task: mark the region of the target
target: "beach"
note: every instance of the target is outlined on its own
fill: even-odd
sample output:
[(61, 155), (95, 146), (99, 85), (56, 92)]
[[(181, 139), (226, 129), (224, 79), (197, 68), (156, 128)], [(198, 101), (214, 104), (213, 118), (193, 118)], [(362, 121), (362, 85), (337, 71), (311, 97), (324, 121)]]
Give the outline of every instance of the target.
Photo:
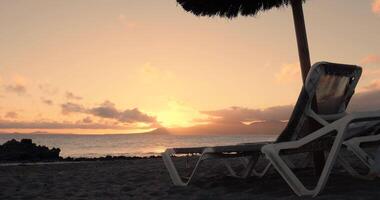
[[(78, 0), (50, 0), (24, 1), (0, 0), (0, 200), (266, 200), (302, 200), (306, 199), (327, 200), (380, 200), (380, 0), (336, 0), (332, 1), (292, 0)], [(316, 197), (300, 197), (296, 195), (315, 195)]]
[[(145, 159), (117, 160), (113, 161), (64, 162), (56, 164), (14, 165), (12, 166), (0, 166), (0, 199), (83, 199), (182, 199), (264, 199), (311, 199), (307, 197), (300, 198), (296, 196), (281, 177), (272, 170), (266, 178), (258, 179), (253, 177), (245, 180), (229, 177), (225, 168), (216, 161), (205, 162), (194, 181), (187, 187), (179, 187), (173, 186), (161, 158), (147, 158)], [(334, 170), (325, 189), (316, 199), (378, 199), (380, 192), (379, 188), (380, 180), (366, 181), (353, 178), (345, 172), (338, 170)], [(186, 158), (175, 158), (180, 167), (185, 165)], [(306, 182), (313, 181), (306, 175), (302, 175)]]

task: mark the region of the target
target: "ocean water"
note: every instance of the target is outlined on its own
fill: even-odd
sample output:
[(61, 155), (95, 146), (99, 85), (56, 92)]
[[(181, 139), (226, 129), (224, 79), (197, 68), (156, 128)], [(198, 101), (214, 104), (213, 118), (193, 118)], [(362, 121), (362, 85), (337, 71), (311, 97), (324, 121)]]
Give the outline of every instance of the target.
[(149, 134), (129, 134), (107, 135), (71, 135), (25, 134), (0, 134), (0, 145), (11, 139), (19, 140), (23, 138), (27, 138), (32, 139), (35, 144), (51, 147), (57, 147), (61, 149), (61, 157), (96, 157), (110, 155), (117, 156), (121, 155), (128, 156), (145, 156), (158, 155), (167, 148), (176, 147), (212, 146), (219, 145), (232, 145), (242, 143), (255, 142), (273, 140), (276, 136), (260, 135), (234, 135), (212, 136), (187, 136), (171, 135)]

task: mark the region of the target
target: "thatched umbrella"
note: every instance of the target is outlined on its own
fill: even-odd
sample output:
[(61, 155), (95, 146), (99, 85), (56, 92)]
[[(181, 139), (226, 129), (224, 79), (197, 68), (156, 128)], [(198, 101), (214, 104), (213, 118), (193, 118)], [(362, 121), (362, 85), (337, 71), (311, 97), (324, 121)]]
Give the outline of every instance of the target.
[[(217, 16), (229, 18), (233, 18), (240, 15), (245, 16), (255, 16), (259, 12), (268, 10), (275, 8), (285, 7), (291, 5), (292, 9), (298, 48), (299, 57), (302, 75), (302, 79), (304, 82), (310, 69), (310, 58), (307, 39), (307, 35), (305, 25), (302, 4), (305, 0), (177, 0), (178, 3), (187, 11), (199, 16)], [(323, 151), (318, 153), (314, 154), (314, 161), (317, 175), (323, 171), (324, 160)], [(308, 127), (313, 130), (313, 124)]]

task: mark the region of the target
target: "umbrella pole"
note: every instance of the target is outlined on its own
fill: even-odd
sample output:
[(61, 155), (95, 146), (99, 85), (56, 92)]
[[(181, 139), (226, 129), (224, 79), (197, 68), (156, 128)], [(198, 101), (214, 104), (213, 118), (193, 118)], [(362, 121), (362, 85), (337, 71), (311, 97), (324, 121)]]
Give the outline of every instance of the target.
[(307, 36), (306, 28), (305, 24), (303, 11), (302, 4), (302, 0), (293, 0), (291, 5), (292, 5), (293, 16), (296, 35), (298, 48), (299, 57), (301, 68), (303, 82), (305, 82), (305, 80), (309, 71), (311, 66), (309, 50)]
[[(295, 28), (299, 57), (301, 69), (303, 84), (305, 81), (308, 73), (311, 67), (309, 48), (308, 45), (306, 29), (302, 5), (302, 0), (293, 0), (291, 3)], [(313, 158), (316, 176), (319, 177), (323, 170), (325, 163), (325, 157), (323, 151), (319, 152), (313, 152)], [(316, 124), (310, 122), (308, 125), (309, 132), (316, 129)], [(317, 109), (316, 104), (316, 100), (314, 98), (312, 107), (316, 111)]]

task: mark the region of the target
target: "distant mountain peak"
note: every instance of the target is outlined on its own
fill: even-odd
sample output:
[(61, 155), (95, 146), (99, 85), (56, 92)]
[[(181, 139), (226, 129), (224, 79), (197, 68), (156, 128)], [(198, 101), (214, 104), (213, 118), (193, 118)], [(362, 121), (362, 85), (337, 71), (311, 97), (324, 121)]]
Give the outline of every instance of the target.
[(169, 130), (167, 128), (161, 127), (159, 128), (158, 128), (152, 131), (148, 132), (148, 133), (152, 134), (156, 134), (165, 135), (171, 134)]

